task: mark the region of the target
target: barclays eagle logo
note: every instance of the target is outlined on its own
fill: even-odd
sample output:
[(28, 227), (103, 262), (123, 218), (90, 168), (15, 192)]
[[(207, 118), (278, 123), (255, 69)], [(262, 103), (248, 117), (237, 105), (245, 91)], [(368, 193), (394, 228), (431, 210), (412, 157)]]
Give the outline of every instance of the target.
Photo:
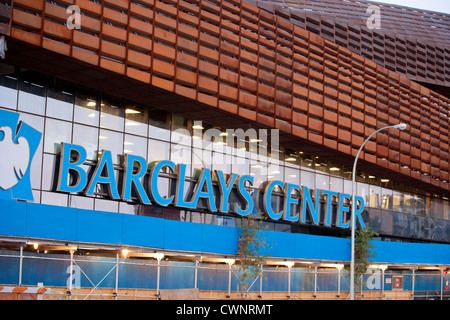
[(33, 198), (30, 179), (30, 168), (31, 162), (41, 140), (43, 134), (22, 121), (19, 122), (19, 114), (14, 112), (0, 110), (0, 199), (16, 199), (33, 201)]

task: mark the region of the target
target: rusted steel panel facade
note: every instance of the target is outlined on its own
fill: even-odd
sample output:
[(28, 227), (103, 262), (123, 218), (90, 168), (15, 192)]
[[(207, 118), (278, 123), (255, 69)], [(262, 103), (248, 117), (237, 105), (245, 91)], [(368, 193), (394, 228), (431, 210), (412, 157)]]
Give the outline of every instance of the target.
[[(169, 111), (182, 113), (224, 126), (235, 126), (249, 123), (255, 126), (278, 128), (293, 145), (303, 146), (302, 142), (317, 151), (335, 157), (340, 154), (348, 164), (366, 137), (378, 128), (403, 122), (408, 124), (407, 130), (400, 132), (396, 130), (378, 134), (374, 140), (368, 143), (361, 157), (372, 167), (444, 193), (449, 192), (449, 99), (421, 85), (394, 71), (299, 26), (280, 16), (239, 0), (207, 1), (104, 0), (97, 2), (86, 0), (14, 0), (13, 4), (10, 35), (11, 45), (11, 61), (79, 83), (148, 103)], [(65, 9), (73, 3), (81, 8), (81, 29), (70, 29), (65, 25), (70, 15)], [(62, 58), (55, 61), (55, 54)]]

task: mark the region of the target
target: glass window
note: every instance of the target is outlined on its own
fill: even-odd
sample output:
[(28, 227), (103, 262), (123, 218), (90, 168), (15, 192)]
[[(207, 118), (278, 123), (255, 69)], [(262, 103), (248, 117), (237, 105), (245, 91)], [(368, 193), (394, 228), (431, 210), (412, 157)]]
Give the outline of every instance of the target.
[(118, 203), (120, 202), (115, 201), (102, 199), (96, 198), (94, 201), (94, 210), (101, 211), (114, 212), (118, 212)]
[(385, 188), (381, 188), (381, 207), (384, 209), (388, 210), (392, 210), (393, 206), (392, 201), (392, 190), (390, 189)]
[(72, 121), (73, 113), (74, 99), (74, 95), (68, 92), (56, 90), (51, 88), (48, 89), (47, 105), (47, 109), (46, 116), (52, 117), (63, 120)]
[(69, 195), (69, 207), (78, 208), (80, 209), (93, 210), (94, 204), (94, 199), (90, 197), (79, 196)]
[[(204, 168), (213, 169), (212, 166), (212, 153), (210, 150), (206, 150), (198, 148), (192, 148), (192, 165), (194, 169), (200, 169)], [(217, 160), (220, 164), (223, 160), (218, 159), (225, 155), (218, 155), (217, 154), (218, 160)], [(231, 167), (231, 161), (230, 163), (229, 161), (230, 165)], [(219, 169), (217, 170), (221, 170), (223, 169)]]
[(435, 218), (442, 219), (443, 217), (443, 200), (436, 198), (432, 198), (432, 201), (431, 210), (433, 213)]
[(46, 120), (45, 130), (44, 151), (50, 153), (60, 153), (61, 142), (72, 143), (72, 123), (48, 118)]
[[(224, 173), (231, 173), (231, 155), (217, 152), (213, 152), (212, 155), (212, 169), (215, 170), (219, 170), (223, 172)], [(209, 151), (205, 151), (204, 154), (209, 152), (210, 153)]]
[(449, 201), (445, 200), (442, 200), (443, 204), (443, 219), (448, 221), (449, 219), (450, 221), (450, 206)]
[(404, 221), (404, 225), (403, 234), (407, 237), (415, 237), (414, 218), (414, 216), (409, 214), (404, 214), (403, 217)]
[(239, 175), (249, 175), (250, 171), (249, 168), (249, 164), (250, 162), (248, 158), (236, 157), (235, 155), (232, 159), (232, 171), (233, 173), (237, 173)]
[(393, 212), (387, 211), (382, 211), (382, 229), (383, 233), (388, 234), (393, 234), (394, 226), (393, 216)]
[(123, 132), (124, 130), (124, 109), (119, 106), (121, 105), (115, 102), (102, 99), (101, 109), (100, 122), (100, 127), (118, 131)]
[(299, 173), (300, 172), (299, 169), (289, 168), (291, 167), (286, 166), (285, 169), (285, 182), (298, 185), (300, 184)]
[[(368, 184), (360, 182), (356, 182), (356, 190), (357, 196), (363, 197), (365, 204), (366, 207), (371, 207), (370, 202), (369, 192), (369, 188)], [(351, 182), (350, 183), (351, 185)]]
[(329, 190), (329, 176), (320, 174), (316, 174), (316, 188), (319, 189)]
[(11, 75), (2, 75), (0, 78), (0, 95), (1, 99), (0, 102), (0, 106), (6, 108), (16, 110), (17, 104), (17, 78)]
[(302, 169), (301, 172), (300, 179), (301, 177), (301, 185), (304, 186), (308, 187), (310, 189), (314, 189), (316, 188), (315, 183), (315, 174), (312, 172), (306, 171)]
[(341, 193), (343, 192), (345, 193), (343, 186), (343, 179), (339, 177), (330, 176), (330, 191)]
[(46, 91), (45, 86), (33, 83), (33, 82), (22, 80), (20, 83), (20, 87), (18, 105), (18, 110), (32, 113), (41, 115), (45, 115)]
[(43, 191), (42, 194), (41, 204), (46, 204), (60, 206), (66, 207), (67, 205), (68, 194), (48, 192)]
[(126, 134), (125, 133), (124, 150), (124, 154), (130, 154), (143, 157), (145, 159), (147, 159), (147, 138)]
[(314, 170), (314, 161), (312, 156), (308, 155), (302, 155), (300, 160), (301, 162), (301, 166), (306, 168)]
[(148, 130), (148, 112), (146, 109), (133, 106), (125, 108), (125, 132), (134, 134), (142, 136), (147, 136)]
[[(187, 146), (180, 144), (171, 144), (170, 154), (171, 152), (170, 159), (176, 164), (185, 164), (190, 165), (191, 163), (191, 148)], [(187, 173), (191, 171), (186, 170)]]
[[(41, 185), (41, 176), (42, 168), (41, 170), (42, 162), (43, 140), (42, 138), (33, 158), (30, 169), (30, 176), (32, 188), (40, 189)], [(44, 132), (44, 118), (42, 117), (24, 113), (20, 113), (19, 120), (23, 121), (35, 129), (41, 132)]]
[(267, 163), (253, 160), (251, 160), (250, 164), (250, 175), (254, 177), (254, 181), (253, 186), (257, 188), (259, 187), (261, 183), (267, 181)]
[(99, 111), (100, 107), (97, 98), (94, 94), (87, 92), (78, 92), (75, 98), (75, 104), (74, 121), (80, 123), (87, 125), (98, 126), (99, 124)]
[(381, 206), (381, 187), (372, 185), (369, 185), (369, 206), (373, 208), (380, 208)]
[(169, 159), (170, 143), (165, 142), (151, 139), (148, 139), (148, 162), (150, 163), (154, 161), (170, 160)]
[(418, 215), (422, 216), (426, 216), (426, 210), (425, 197), (421, 195), (414, 195), (415, 209), (415, 213)]
[(268, 168), (268, 180), (276, 180), (284, 182), (284, 167), (275, 163), (269, 163)]
[(188, 129), (188, 121), (185, 117), (178, 115), (173, 114), (172, 117), (172, 128), (171, 141), (173, 145), (180, 145), (191, 146), (192, 139), (190, 131)]
[(119, 202), (119, 213), (132, 214), (137, 215), (139, 214), (141, 205), (139, 205), (131, 203), (123, 202)]
[(121, 163), (121, 158), (123, 154), (123, 134), (113, 131), (102, 129), (100, 129), (99, 142), (99, 153), (103, 150), (107, 150), (111, 151), (112, 155), (113, 163), (117, 164)]
[[(347, 179), (343, 179), (343, 192), (346, 194), (352, 194), (352, 181)], [(366, 201), (368, 201), (365, 198), (363, 199)]]
[(149, 113), (149, 132), (148, 137), (168, 141), (170, 141), (170, 130), (171, 118), (169, 113), (159, 110), (150, 110)]
[(410, 214), (414, 214), (415, 212), (414, 199), (413, 195), (408, 193), (404, 193), (404, 212)]
[(99, 128), (87, 126), (76, 124), (74, 124), (73, 135), (73, 143), (82, 146), (86, 150), (87, 154), (87, 160), (97, 160)]
[(363, 213), (363, 218), (366, 225), (366, 227), (370, 227), (371, 230), (375, 232), (381, 232), (381, 209), (367, 208), (368, 209), (363, 211), (368, 212), (368, 218), (366, 218)]
[(403, 192), (395, 191), (394, 189), (393, 193), (392, 210), (396, 212), (403, 212)]
[(43, 157), (42, 181), (42, 190), (52, 191), (55, 187), (56, 189), (55, 173), (56, 157), (55, 155), (48, 154), (44, 154)]

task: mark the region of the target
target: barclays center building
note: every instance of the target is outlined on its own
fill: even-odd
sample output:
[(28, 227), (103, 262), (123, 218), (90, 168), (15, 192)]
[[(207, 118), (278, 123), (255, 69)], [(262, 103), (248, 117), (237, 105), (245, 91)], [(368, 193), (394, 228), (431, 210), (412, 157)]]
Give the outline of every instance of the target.
[[(81, 1), (9, 0), (0, 2), (0, 149), (0, 299), (232, 299), (244, 296), (251, 299), (349, 299), (350, 225), (353, 208), (356, 229), (375, 231), (366, 273), (359, 275), (358, 299), (448, 299), (450, 275), (450, 155), (450, 15), (376, 2), (372, 17), (367, 9), (373, 2), (320, 0), (302, 1), (185, 0)], [(242, 281), (243, 253), (240, 249), (246, 224), (259, 229), (251, 247), (257, 247), (255, 274)], [(352, 185), (354, 159), (359, 158)], [(371, 19), (380, 19), (382, 25), (372, 25)]]

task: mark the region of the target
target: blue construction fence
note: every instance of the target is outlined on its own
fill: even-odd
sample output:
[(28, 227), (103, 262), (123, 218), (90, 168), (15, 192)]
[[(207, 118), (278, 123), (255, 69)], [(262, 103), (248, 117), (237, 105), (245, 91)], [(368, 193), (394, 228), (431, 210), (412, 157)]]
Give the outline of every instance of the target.
[[(160, 260), (159, 283), (158, 282), (158, 260), (152, 259), (120, 258), (112, 257), (81, 255), (74, 255), (72, 268), (70, 268), (70, 254), (51, 254), (32, 252), (23, 252), (22, 261), (22, 270), (20, 275), (20, 252), (12, 250), (0, 250), (0, 285), (19, 285), (19, 276), (22, 286), (33, 286), (40, 285), (52, 287), (69, 287), (70, 278), (72, 278), (72, 287), (105, 288), (150, 289), (166, 289), (195, 288), (200, 290), (223, 291), (239, 291), (240, 283), (238, 279), (239, 269), (237, 265), (230, 266), (223, 263), (218, 263)], [(349, 291), (348, 273), (345, 269), (314, 267), (263, 266), (262, 277), (248, 280), (250, 291), (280, 291), (289, 292), (316, 291)], [(363, 291), (378, 290), (402, 290), (414, 291), (419, 292), (434, 291), (449, 294), (448, 281), (450, 277), (438, 270), (385, 270), (383, 277), (379, 269), (370, 270), (363, 278)], [(117, 276), (116, 271), (117, 261), (119, 262)], [(69, 276), (72, 269), (72, 277)]]

